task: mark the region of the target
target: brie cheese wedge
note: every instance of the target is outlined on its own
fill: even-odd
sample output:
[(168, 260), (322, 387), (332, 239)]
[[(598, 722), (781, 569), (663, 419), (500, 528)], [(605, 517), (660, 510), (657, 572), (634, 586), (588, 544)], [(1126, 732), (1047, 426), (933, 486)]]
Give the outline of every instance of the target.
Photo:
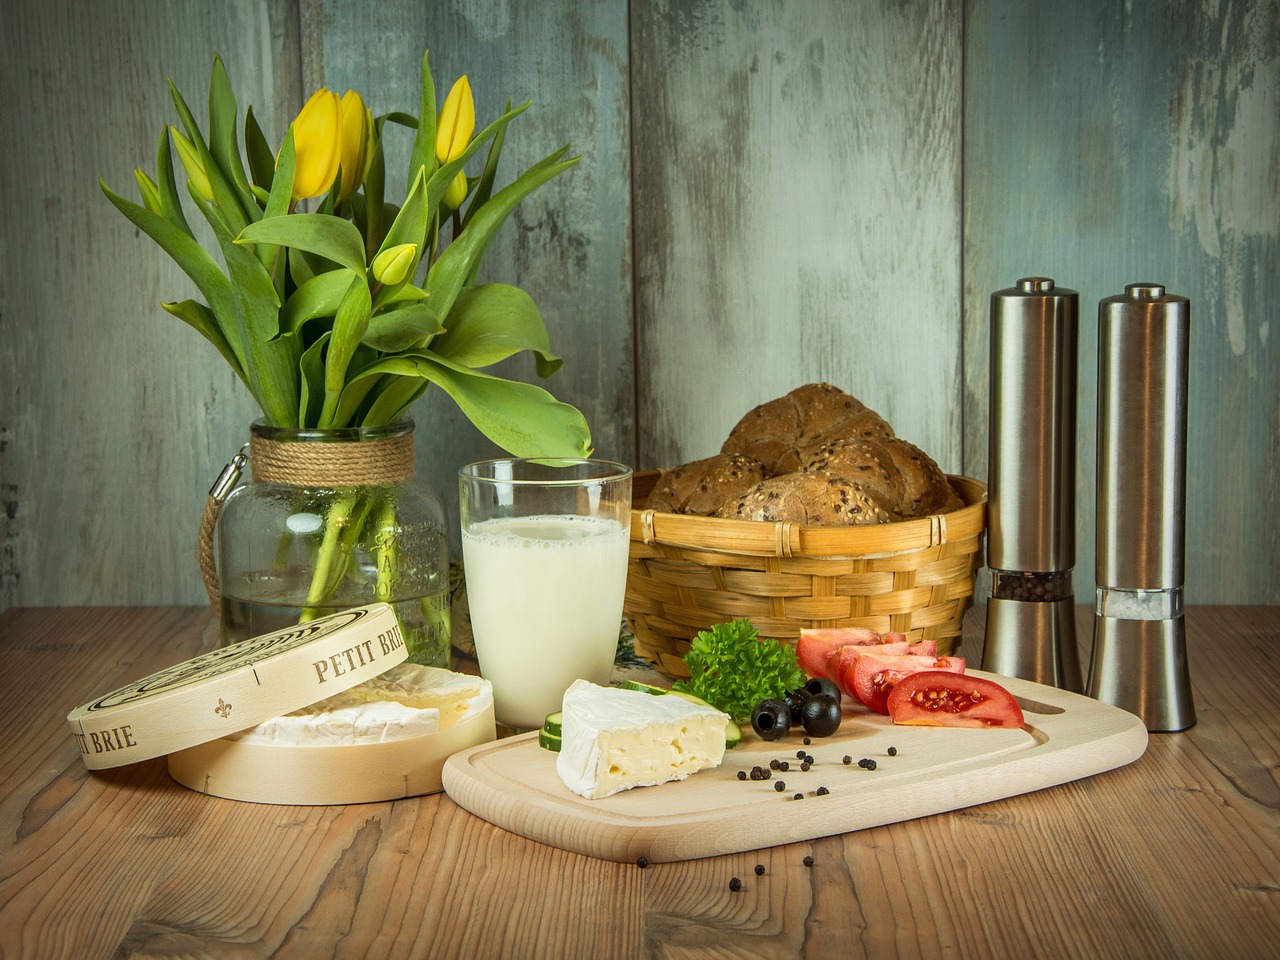
[(674, 695), (661, 695), (601, 686), (579, 679), (565, 692), (562, 704), (562, 744), (556, 760), (557, 774), (568, 789), (588, 799), (599, 799), (632, 787), (649, 786), (683, 779), (700, 770), (719, 766), (725, 750), (726, 714), (707, 705), (694, 703)]
[(491, 706), (493, 689), (487, 679), (405, 662), (368, 681), (313, 704), (231, 735), (227, 739), (287, 746), (309, 746), (384, 742), (438, 733)]

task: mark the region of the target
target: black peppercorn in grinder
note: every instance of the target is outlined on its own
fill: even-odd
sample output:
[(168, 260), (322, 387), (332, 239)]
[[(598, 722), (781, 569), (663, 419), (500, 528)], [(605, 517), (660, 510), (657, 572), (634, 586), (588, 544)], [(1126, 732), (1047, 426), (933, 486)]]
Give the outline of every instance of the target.
[(1078, 319), (1078, 292), (1056, 287), (1052, 278), (1021, 278), (1015, 286), (991, 295), (987, 566), (992, 571), (982, 669), (1079, 692), (1082, 686), (1075, 627), (1072, 576), (1075, 559), (1074, 522)]
[(1161, 284), (1130, 283), (1124, 293), (1099, 302), (1096, 570), (1096, 611), (1088, 695), (1137, 714), (1151, 731), (1168, 732), (1184, 730), (1196, 722), (1186, 652), (1183, 613), (1190, 307), (1189, 299), (1167, 293)]

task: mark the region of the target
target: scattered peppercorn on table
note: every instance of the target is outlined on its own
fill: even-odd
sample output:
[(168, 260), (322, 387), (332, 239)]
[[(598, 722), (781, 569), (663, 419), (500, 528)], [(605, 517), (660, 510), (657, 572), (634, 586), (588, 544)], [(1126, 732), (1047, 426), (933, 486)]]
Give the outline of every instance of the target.
[[(1129, 765), (1079, 781), (956, 811), (783, 846), (681, 862), (623, 864), (567, 852), (510, 834), (462, 810), (443, 794), (350, 806), (277, 806), (215, 799), (182, 787), (170, 778), (163, 758), (91, 774), (66, 729), (66, 711), (90, 696), (217, 646), (217, 629), (207, 608), (11, 609), (0, 615), (0, 697), (4, 720), (0, 796), (0, 956), (97, 957), (142, 955), (527, 957), (769, 956), (1194, 957), (1268, 955), (1280, 938), (1280, 656), (1280, 607), (1189, 609), (1186, 634), (1199, 724), (1182, 734), (1153, 734), (1144, 756)], [(981, 652), (981, 611), (968, 612), (962, 652), (976, 662)], [(1080, 607), (1078, 634), (1087, 663), (1092, 611)]]

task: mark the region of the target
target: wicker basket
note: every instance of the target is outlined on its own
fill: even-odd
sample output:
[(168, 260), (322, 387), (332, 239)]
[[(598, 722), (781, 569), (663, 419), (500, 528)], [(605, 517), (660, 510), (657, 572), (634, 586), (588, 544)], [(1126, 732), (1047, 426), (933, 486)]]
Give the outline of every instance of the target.
[(635, 651), (672, 679), (690, 676), (683, 657), (697, 633), (725, 620), (748, 618), (762, 635), (795, 642), (802, 628), (856, 626), (905, 633), (911, 640), (936, 639), (940, 653), (951, 653), (959, 644), (962, 616), (972, 602), (975, 572), (981, 563), (981, 539), (986, 525), (986, 485), (961, 475), (947, 478), (966, 506), (947, 514), (885, 524), (848, 527), (817, 527), (672, 514), (645, 509), (645, 503), (660, 474), (655, 471), (635, 475), (625, 615), (635, 635)]

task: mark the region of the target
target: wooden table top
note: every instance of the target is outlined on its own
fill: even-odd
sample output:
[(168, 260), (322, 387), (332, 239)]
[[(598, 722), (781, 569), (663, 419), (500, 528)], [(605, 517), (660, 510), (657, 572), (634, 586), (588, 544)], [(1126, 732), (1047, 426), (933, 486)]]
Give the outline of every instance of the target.
[[(0, 757), (0, 957), (198, 956), (685, 957), (1267, 957), (1280, 941), (1280, 607), (1200, 607), (1185, 616), (1198, 725), (1183, 734), (1153, 734), (1145, 756), (1127, 767), (1039, 792), (927, 818), (753, 852), (642, 868), (568, 853), (509, 834), (463, 811), (444, 795), (342, 807), (282, 807), (217, 800), (188, 790), (171, 781), (162, 758), (103, 773), (87, 773), (64, 720), (68, 710), (105, 691), (217, 645), (217, 629), (207, 608), (10, 609), (0, 616), (0, 702), (4, 720)], [(981, 611), (969, 611), (963, 653), (980, 660)], [(1081, 607), (1079, 633), (1086, 665), (1092, 616)]]

